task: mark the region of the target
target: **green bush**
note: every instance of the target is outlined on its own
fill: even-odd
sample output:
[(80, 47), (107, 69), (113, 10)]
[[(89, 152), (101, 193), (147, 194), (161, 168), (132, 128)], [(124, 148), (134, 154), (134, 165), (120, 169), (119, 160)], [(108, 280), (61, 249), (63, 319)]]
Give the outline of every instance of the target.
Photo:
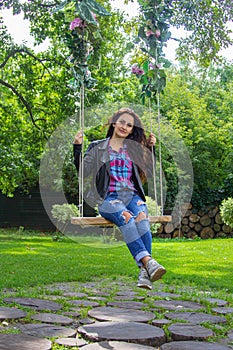
[[(149, 217), (150, 216), (154, 216), (161, 215), (161, 209), (160, 207), (156, 205), (156, 201), (150, 197), (148, 196), (146, 196), (146, 202), (148, 210)], [(155, 237), (157, 233), (157, 231), (161, 224), (159, 223), (155, 223), (157, 224), (152, 224), (150, 225), (152, 236)]]
[(233, 198), (229, 197), (228, 199), (224, 199), (221, 204), (220, 208), (220, 212), (223, 222), (233, 228)]
[(61, 233), (60, 234), (56, 234), (53, 238), (54, 240), (58, 240), (65, 230), (66, 226), (70, 223), (71, 217), (75, 216), (79, 216), (79, 210), (75, 204), (71, 204), (65, 203), (61, 205), (57, 204), (56, 204), (52, 206), (51, 214), (57, 221), (57, 233)]

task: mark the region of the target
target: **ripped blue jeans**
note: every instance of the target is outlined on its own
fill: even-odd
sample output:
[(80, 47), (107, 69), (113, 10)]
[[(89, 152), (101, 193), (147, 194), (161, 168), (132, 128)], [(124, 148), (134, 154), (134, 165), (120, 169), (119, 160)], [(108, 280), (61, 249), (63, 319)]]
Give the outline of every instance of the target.
[[(99, 211), (100, 215), (116, 224), (119, 228), (130, 252), (139, 267), (143, 265), (141, 259), (147, 256), (151, 256), (152, 235), (151, 234), (148, 218), (148, 211), (145, 203), (138, 194), (129, 190), (125, 190), (117, 192), (109, 192), (105, 198), (103, 203), (99, 206)], [(140, 219), (140, 213), (144, 213), (144, 214)]]

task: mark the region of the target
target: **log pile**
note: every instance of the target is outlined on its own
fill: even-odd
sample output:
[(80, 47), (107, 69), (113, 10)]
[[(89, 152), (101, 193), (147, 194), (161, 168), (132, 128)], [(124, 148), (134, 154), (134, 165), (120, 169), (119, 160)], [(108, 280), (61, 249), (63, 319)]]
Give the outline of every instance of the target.
[[(204, 208), (200, 210), (195, 210), (191, 204), (186, 204), (186, 211), (185, 215), (181, 218), (173, 216), (173, 221), (170, 223), (162, 224), (157, 231), (156, 237), (165, 238), (180, 238), (184, 237), (193, 239), (194, 238), (199, 237), (203, 239), (223, 237), (233, 237), (233, 229), (222, 221), (218, 207), (212, 207)], [(180, 221), (180, 224), (175, 224)]]

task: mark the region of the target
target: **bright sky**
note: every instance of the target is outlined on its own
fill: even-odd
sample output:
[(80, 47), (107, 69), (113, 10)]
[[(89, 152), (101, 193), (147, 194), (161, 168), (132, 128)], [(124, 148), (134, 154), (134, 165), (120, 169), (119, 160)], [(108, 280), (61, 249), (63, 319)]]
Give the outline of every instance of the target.
[[(29, 22), (23, 19), (23, 14), (13, 16), (11, 10), (5, 10), (1, 12), (5, 23), (9, 31), (17, 44), (22, 44), (20, 43), (26, 42), (36, 52), (40, 52), (38, 51), (45, 50), (49, 45), (49, 41), (45, 41), (44, 43), (40, 45), (35, 47), (34, 44), (33, 39), (30, 35), (29, 26)], [(128, 5), (124, 4), (124, 0), (111, 0), (112, 4), (112, 7), (119, 8), (131, 17), (137, 14), (137, 8), (135, 5), (135, 3), (129, 2)], [(168, 47), (163, 50), (166, 56), (170, 61), (175, 62), (175, 51), (178, 45), (177, 41), (171, 40), (168, 43)], [(232, 50), (233, 52), (232, 46), (229, 48), (221, 51), (221, 54), (225, 56), (227, 59), (232, 60)], [(172, 37), (179, 38), (185, 35), (184, 31), (173, 28), (172, 31)], [(231, 29), (233, 29), (233, 23), (231, 23)]]

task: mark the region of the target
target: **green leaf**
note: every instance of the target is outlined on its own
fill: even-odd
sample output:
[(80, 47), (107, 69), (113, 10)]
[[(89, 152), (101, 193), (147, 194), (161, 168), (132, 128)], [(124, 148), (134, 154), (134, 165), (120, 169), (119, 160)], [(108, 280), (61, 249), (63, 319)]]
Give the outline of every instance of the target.
[(143, 75), (142, 77), (141, 75), (140, 83), (144, 85), (148, 84), (148, 81), (147, 76)]
[(63, 9), (66, 5), (72, 1), (74, 0), (66, 0), (64, 1), (53, 10), (52, 13), (55, 13)]
[(149, 69), (149, 62), (147, 59), (143, 64), (143, 69), (145, 73), (148, 73)]
[(112, 14), (110, 13), (101, 5), (97, 2), (93, 0), (84, 0), (81, 2), (87, 5), (85, 6), (89, 6), (92, 9), (95, 14), (105, 16), (109, 16)]
[(146, 36), (144, 26), (141, 26), (139, 29), (138, 33), (138, 37), (144, 39), (146, 39)]
[(90, 23), (96, 25), (97, 25), (97, 23), (91, 11), (87, 5), (83, 2), (79, 3), (76, 6), (77, 11), (78, 11), (81, 18), (88, 23)]

